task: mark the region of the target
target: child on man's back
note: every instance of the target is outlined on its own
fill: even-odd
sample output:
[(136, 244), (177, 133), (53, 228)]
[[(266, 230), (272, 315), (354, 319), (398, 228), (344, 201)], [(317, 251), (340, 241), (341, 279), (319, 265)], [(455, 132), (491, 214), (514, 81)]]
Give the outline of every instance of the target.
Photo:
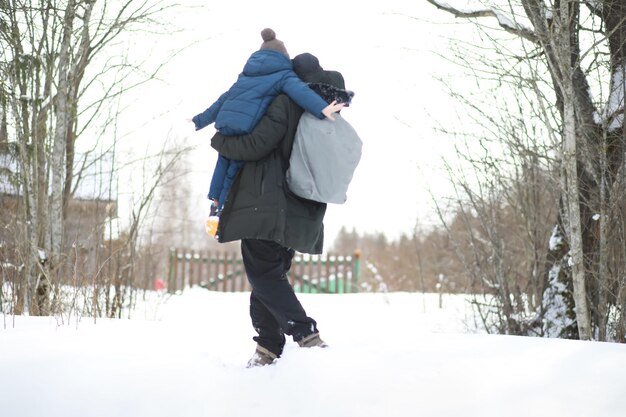
[[(275, 97), (282, 93), (286, 94), (305, 110), (321, 119), (325, 117), (333, 120), (332, 114), (342, 108), (344, 104), (327, 103), (301, 80), (293, 70), (293, 66), (283, 42), (277, 39), (273, 29), (266, 28), (261, 33), (263, 40), (260, 50), (253, 53), (247, 61), (241, 74), (228, 91), (220, 96), (217, 101), (203, 112), (192, 118), (197, 131), (213, 123), (221, 134), (228, 136), (238, 135), (251, 132), (261, 118)], [(216, 234), (219, 217), (233, 182), (243, 162), (231, 160), (219, 154), (212, 178), (208, 197), (212, 202), (211, 215), (207, 223), (207, 233), (218, 238)]]

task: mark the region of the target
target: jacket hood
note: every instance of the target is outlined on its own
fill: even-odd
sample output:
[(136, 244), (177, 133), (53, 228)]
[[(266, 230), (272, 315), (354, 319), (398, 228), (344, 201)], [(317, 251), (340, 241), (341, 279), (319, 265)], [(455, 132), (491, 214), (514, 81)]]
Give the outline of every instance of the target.
[(286, 70), (292, 70), (293, 66), (291, 60), (282, 53), (272, 50), (259, 50), (252, 54), (246, 63), (243, 70), (243, 74), (247, 76), (254, 76), (265, 75)]

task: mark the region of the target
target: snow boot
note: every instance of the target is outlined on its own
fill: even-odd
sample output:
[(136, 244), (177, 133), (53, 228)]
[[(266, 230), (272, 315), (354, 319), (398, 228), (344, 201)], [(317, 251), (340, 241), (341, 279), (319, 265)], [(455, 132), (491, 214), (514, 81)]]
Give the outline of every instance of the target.
[(297, 341), (298, 345), (305, 348), (316, 347), (325, 348), (329, 346), (320, 338), (319, 332), (315, 332)]
[(272, 364), (278, 357), (277, 355), (265, 348), (257, 344), (256, 350), (253, 355), (250, 359), (247, 364), (247, 368), (263, 366)]

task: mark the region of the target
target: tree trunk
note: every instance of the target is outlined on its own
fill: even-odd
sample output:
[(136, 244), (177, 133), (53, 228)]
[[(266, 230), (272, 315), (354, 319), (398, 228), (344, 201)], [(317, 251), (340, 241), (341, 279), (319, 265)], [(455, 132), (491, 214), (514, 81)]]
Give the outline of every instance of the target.
[(563, 157), (566, 179), (566, 190), (563, 190), (567, 204), (567, 224), (570, 246), (570, 263), (572, 271), (576, 317), (578, 326), (579, 337), (584, 340), (591, 340), (591, 327), (587, 302), (586, 281), (583, 247), (583, 239), (581, 223), (580, 196), (579, 192), (576, 123), (572, 91), (565, 91), (564, 96), (564, 136)]
[[(50, 248), (48, 273), (54, 274), (60, 270), (63, 259), (64, 222), (63, 209), (64, 205), (63, 196), (63, 188), (65, 181), (65, 165), (66, 143), (70, 121), (69, 84), (69, 71), (71, 56), (70, 50), (71, 46), (73, 26), (75, 17), (75, 0), (69, 0), (64, 14), (63, 27), (63, 34), (59, 52), (57, 92), (54, 105), (54, 112), (56, 124), (54, 134), (51, 162), (50, 222), (48, 243)], [(42, 289), (42, 297), (47, 297), (47, 293)]]

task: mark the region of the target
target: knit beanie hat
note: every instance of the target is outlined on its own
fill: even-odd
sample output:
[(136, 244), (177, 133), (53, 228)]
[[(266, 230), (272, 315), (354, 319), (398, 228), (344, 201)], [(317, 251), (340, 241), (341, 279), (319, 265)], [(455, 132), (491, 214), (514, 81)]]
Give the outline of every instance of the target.
[(283, 42), (277, 39), (276, 40), (276, 35), (274, 31), (269, 28), (265, 28), (261, 33), (264, 42), (263, 42), (259, 50), (264, 50), (264, 49), (277, 51), (283, 54), (288, 58), (290, 57)]

